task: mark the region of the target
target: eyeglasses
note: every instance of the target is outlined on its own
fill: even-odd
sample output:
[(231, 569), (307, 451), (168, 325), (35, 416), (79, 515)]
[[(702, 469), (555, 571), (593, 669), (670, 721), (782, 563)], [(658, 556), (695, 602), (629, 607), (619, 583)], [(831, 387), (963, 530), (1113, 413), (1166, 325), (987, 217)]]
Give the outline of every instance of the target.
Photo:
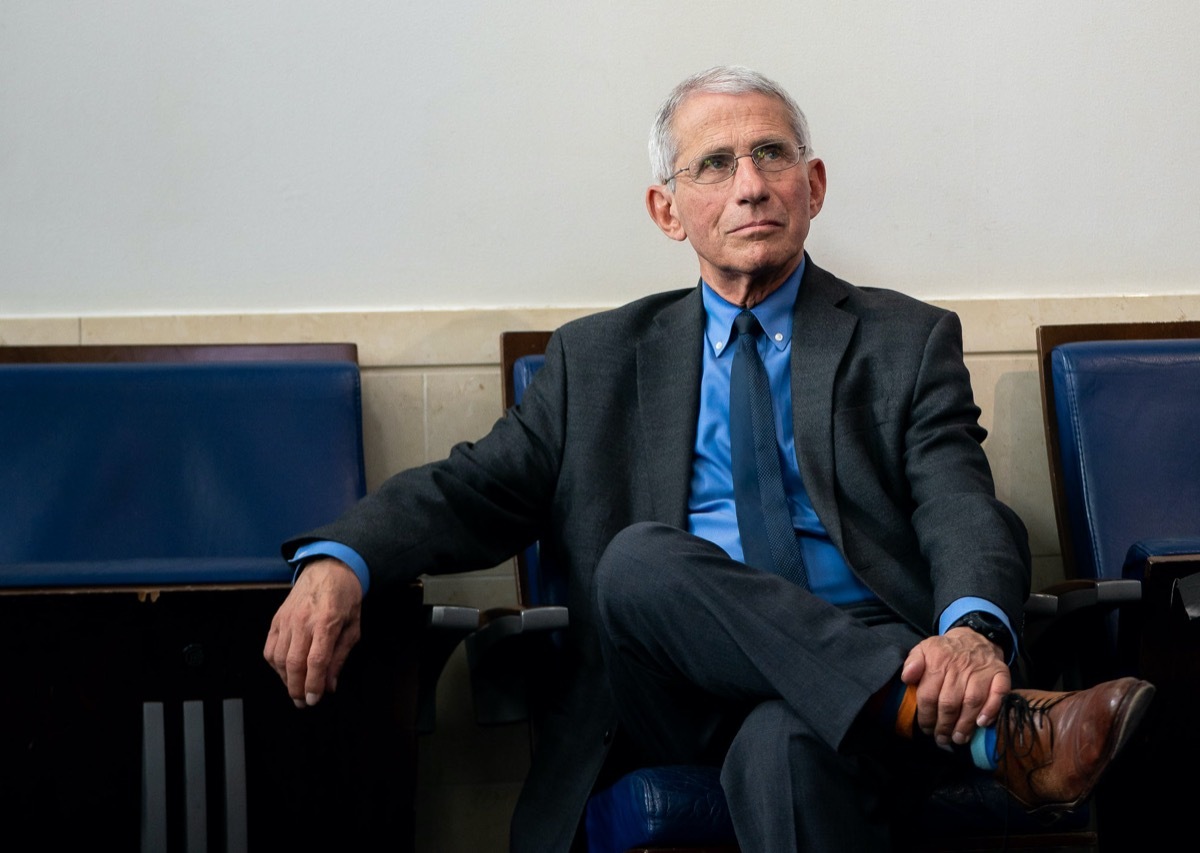
[(701, 155), (690, 161), (688, 165), (669, 176), (668, 181), (685, 174), (695, 184), (715, 184), (730, 179), (737, 170), (739, 160), (748, 156), (756, 168), (763, 172), (781, 172), (792, 168), (798, 164), (806, 148), (789, 142), (769, 142), (756, 147), (747, 154), (737, 155), (727, 152), (715, 152)]

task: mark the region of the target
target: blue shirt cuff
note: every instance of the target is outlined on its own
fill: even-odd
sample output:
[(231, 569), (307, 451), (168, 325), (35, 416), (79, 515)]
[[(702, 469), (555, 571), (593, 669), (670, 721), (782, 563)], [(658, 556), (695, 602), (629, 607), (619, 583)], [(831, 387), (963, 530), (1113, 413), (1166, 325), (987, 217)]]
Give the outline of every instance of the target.
[(1013, 642), (1011, 655), (1007, 663), (1011, 665), (1016, 660), (1018, 652), (1018, 638), (1005, 614), (993, 604), (985, 599), (974, 597), (964, 597), (953, 602), (943, 611), (939, 620), (939, 634), (944, 634), (952, 624), (968, 612), (977, 611), (982, 611), (995, 616), (1002, 621), (1009, 632)]
[(332, 557), (346, 564), (359, 580), (364, 597), (369, 590), (369, 570), (363, 558), (354, 550), (340, 543), (326, 540), (321, 540), (308, 543), (299, 548), (288, 562), (295, 568), (293, 583), (304, 565), (316, 557)]

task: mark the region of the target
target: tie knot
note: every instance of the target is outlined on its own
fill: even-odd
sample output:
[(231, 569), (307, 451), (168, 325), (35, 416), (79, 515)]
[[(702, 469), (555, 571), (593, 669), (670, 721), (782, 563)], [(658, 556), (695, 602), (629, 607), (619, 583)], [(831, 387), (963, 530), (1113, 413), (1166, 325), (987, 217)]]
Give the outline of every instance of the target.
[(750, 310), (744, 310), (735, 318), (734, 325), (739, 336), (748, 335), (752, 337), (756, 337), (762, 332), (762, 328), (757, 319)]

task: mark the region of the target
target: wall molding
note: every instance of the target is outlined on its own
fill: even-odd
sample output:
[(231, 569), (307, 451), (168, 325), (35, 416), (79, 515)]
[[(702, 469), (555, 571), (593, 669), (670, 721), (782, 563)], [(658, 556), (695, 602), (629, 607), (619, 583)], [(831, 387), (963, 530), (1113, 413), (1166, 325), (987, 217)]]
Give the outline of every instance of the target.
[[(322, 341), (345, 340), (357, 342), (363, 366), (419, 366), (496, 364), (499, 360), (498, 337), (503, 330), (554, 328), (570, 320), (611, 306), (566, 308), (474, 308), (451, 310), (391, 310), (342, 312), (55, 317), (0, 317), (0, 345), (55, 344)], [(1200, 293), (1191, 294), (988, 299), (930, 299), (932, 303), (956, 311), (963, 321), (965, 350), (972, 354), (1034, 352), (1037, 326), (1052, 323), (1200, 320)]]

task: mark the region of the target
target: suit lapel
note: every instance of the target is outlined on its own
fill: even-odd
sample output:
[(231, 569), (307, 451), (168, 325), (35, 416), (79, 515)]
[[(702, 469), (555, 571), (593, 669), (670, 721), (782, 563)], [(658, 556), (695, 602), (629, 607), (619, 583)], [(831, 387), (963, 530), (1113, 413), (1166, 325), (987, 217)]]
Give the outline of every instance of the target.
[(857, 326), (857, 318), (838, 307), (849, 294), (849, 287), (808, 260), (794, 310), (790, 372), (793, 406), (793, 426), (800, 473), (813, 506), (834, 543), (842, 548), (841, 522), (836, 500), (833, 455), (833, 401), (837, 372)]
[(640, 415), (639, 437), (655, 520), (678, 527), (686, 527), (693, 454), (698, 413), (701, 372), (700, 350), (704, 327), (702, 299), (698, 288), (657, 315), (655, 329), (639, 342), (637, 362), (638, 403)]

